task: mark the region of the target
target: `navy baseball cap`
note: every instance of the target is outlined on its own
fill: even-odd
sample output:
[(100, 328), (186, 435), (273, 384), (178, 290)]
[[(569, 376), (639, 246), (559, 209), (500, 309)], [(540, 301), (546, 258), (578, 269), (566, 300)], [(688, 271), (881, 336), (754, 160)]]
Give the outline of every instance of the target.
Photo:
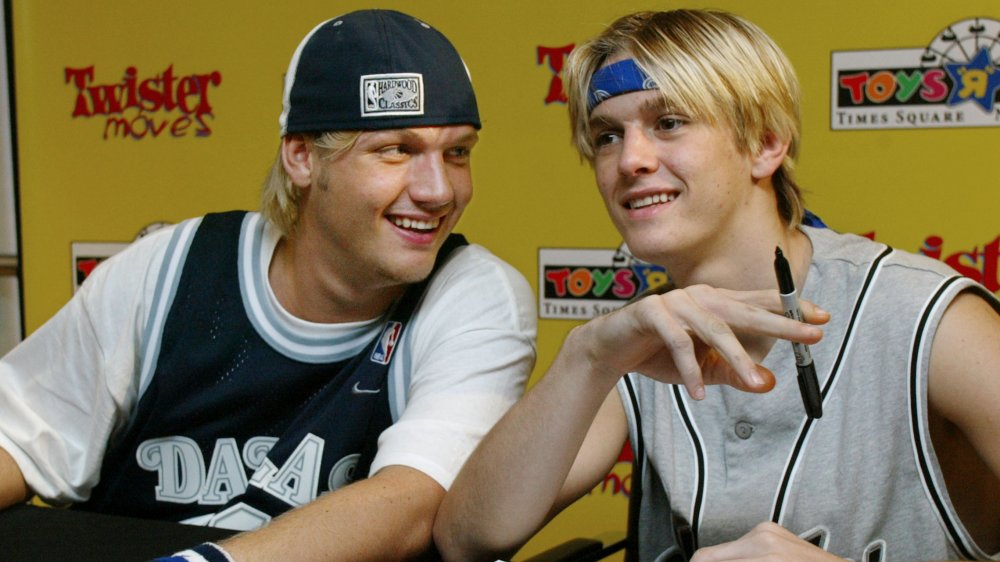
[(450, 41), (433, 27), (407, 14), (390, 10), (360, 10), (320, 23), (301, 41), (292, 58), (285, 79), (282, 113), (279, 120), (282, 134), (342, 130), (369, 130), (468, 124), (481, 129), (477, 104), (468, 69)]

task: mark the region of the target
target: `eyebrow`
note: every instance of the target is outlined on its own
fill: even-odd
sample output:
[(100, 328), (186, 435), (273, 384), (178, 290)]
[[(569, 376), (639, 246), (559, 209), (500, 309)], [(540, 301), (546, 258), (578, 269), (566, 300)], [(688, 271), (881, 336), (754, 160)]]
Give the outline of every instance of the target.
[(593, 116), (587, 121), (588, 128), (593, 129), (608, 126), (612, 126), (613, 122), (608, 118), (602, 116), (594, 117)]
[[(671, 105), (661, 96), (655, 96), (641, 102), (639, 106), (639, 111), (643, 114), (654, 113), (658, 114), (663, 113), (678, 113), (679, 109)], [(588, 124), (588, 128), (597, 128), (601, 126), (614, 126), (617, 120), (601, 115), (589, 117)]]
[(467, 134), (460, 137), (457, 141), (461, 143), (464, 142), (479, 142), (479, 131), (474, 129), (473, 131)]
[(675, 106), (671, 104), (662, 96), (658, 96), (643, 103), (644, 109), (662, 111), (676, 111)]
[[(391, 129), (373, 130), (369, 132), (375, 135), (384, 134), (398, 134), (402, 140), (410, 142), (425, 140), (411, 128), (399, 128), (397, 129)], [(453, 144), (474, 143), (479, 141), (479, 131), (473, 129), (472, 131), (459, 137), (453, 141)]]

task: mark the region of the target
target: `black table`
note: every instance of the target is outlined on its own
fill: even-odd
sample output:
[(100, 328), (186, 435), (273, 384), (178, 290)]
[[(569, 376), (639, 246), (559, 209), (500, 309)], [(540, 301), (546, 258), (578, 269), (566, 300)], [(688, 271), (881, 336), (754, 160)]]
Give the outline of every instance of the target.
[(217, 541), (233, 535), (236, 531), (153, 520), (140, 519), (64, 509), (38, 507), (30, 505), (19, 505), (0, 512), (0, 561), (7, 562), (29, 561), (108, 561), (139, 562), (176, 552), (207, 541)]

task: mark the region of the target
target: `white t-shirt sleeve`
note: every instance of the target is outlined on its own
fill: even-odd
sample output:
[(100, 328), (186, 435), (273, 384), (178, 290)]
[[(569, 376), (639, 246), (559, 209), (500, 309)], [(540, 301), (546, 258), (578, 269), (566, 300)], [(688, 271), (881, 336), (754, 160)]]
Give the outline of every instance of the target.
[(98, 479), (107, 443), (113, 432), (124, 424), (135, 403), (142, 338), (149, 302), (154, 289), (163, 254), (173, 229), (167, 228), (149, 235), (99, 265), (69, 302), (47, 322), (0, 361), (0, 445), (13, 456), (32, 491), (48, 501), (59, 504), (85, 500)]
[(457, 250), (432, 281), (424, 300), (403, 337), (403, 344), (393, 361), (390, 383), (390, 398), (395, 401), (394, 410), (402, 410), (399, 419), (380, 436), (378, 451), (371, 468), (371, 474), (388, 465), (404, 465), (425, 472), (447, 490), (465, 461), (482, 438), (522, 394), (536, 358), (535, 340), (537, 323), (533, 292), (520, 272), (479, 246), (471, 245)]

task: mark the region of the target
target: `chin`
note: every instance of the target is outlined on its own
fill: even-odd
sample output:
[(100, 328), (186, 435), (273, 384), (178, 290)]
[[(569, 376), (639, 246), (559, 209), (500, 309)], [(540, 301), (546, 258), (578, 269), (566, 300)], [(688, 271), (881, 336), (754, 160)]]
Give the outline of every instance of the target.
[(651, 236), (647, 233), (640, 235), (634, 232), (622, 235), (632, 255), (640, 259), (648, 261), (651, 256), (659, 254), (664, 249), (670, 246), (661, 237), (657, 236)]
[(662, 240), (637, 240), (629, 241), (626, 239), (631, 254), (641, 261), (659, 265), (663, 265), (676, 250), (675, 246)]

